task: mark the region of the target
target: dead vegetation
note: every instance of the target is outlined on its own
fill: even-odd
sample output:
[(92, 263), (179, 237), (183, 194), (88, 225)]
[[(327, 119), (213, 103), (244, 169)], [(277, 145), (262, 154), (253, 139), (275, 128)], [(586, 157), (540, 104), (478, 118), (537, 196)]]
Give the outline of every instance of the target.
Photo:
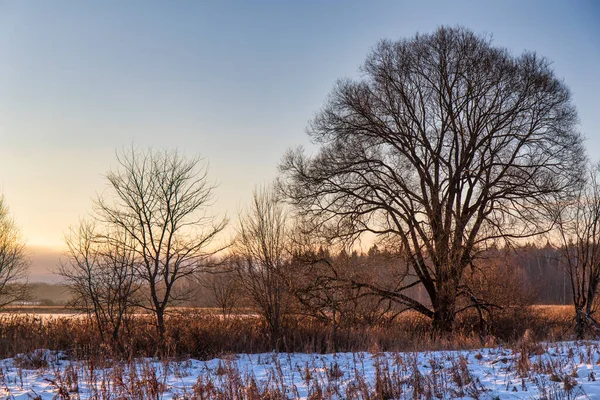
[[(534, 306), (523, 310), (516, 310), (498, 316), (494, 331), (485, 336), (480, 335), (478, 329), (478, 316), (474, 313), (463, 314), (456, 322), (456, 331), (452, 337), (434, 340), (430, 335), (430, 323), (425, 317), (413, 312), (407, 312), (392, 321), (371, 326), (361, 325), (338, 327), (335, 335), (331, 324), (314, 318), (299, 316), (287, 316), (282, 325), (280, 350), (286, 352), (327, 353), (338, 351), (414, 351), (475, 348), (499, 344), (517, 344), (526, 333), (531, 340), (557, 341), (572, 338), (572, 311), (569, 307), (557, 306)], [(84, 317), (79, 318), (54, 316), (47, 318), (30, 315), (6, 315), (1, 316), (0, 331), (0, 357), (5, 358), (42, 349), (61, 351), (73, 358), (86, 359), (96, 356), (109, 356), (116, 359), (131, 359), (137, 357), (153, 357), (161, 352), (160, 340), (150, 318), (142, 315), (128, 319), (124, 332), (117, 343), (107, 338), (103, 341), (94, 326)], [(204, 359), (238, 353), (259, 353), (273, 351), (268, 325), (260, 316), (232, 315), (228, 318), (209, 312), (192, 312), (188, 311), (172, 314), (166, 320), (165, 338), (167, 349), (163, 356), (167, 358), (181, 358), (190, 357)]]
[(68, 360), (62, 352), (38, 351), (16, 357), (13, 364), (2, 362), (0, 366), (0, 387), (6, 397), (36, 394), (41, 397), (31, 383), (44, 376), (44, 396), (50, 395), (57, 399), (76, 399), (80, 398), (109, 399), (133, 398), (138, 399), (228, 399), (232, 400), (285, 399), (404, 399), (499, 398), (503, 395), (523, 395), (551, 399), (567, 399), (588, 395), (583, 387), (596, 380), (595, 373), (580, 370), (578, 366), (598, 364), (600, 349), (597, 342), (578, 343), (544, 344), (533, 342), (528, 334), (511, 349), (499, 347), (467, 352), (451, 351), (412, 353), (352, 353), (323, 356), (316, 354), (278, 354), (236, 355), (208, 361), (148, 358), (127, 360), (117, 360), (95, 357), (84, 360)]

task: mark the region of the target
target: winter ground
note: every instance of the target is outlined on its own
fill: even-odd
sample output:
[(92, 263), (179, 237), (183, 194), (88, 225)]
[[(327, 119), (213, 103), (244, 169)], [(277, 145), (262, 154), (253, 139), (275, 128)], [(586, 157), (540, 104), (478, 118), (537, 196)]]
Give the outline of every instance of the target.
[(444, 351), (413, 353), (278, 354), (274, 353), (232, 356), (208, 361), (191, 360), (162, 362), (146, 359), (131, 363), (122, 363), (70, 361), (56, 353), (41, 351), (0, 361), (0, 394), (2, 398), (19, 399), (89, 398), (110, 399), (133, 398), (192, 399), (226, 398), (230, 399), (287, 398), (299, 399), (394, 398), (480, 398), (484, 399), (547, 398), (600, 398), (600, 341), (522, 345), (518, 350), (492, 348), (464, 351)]

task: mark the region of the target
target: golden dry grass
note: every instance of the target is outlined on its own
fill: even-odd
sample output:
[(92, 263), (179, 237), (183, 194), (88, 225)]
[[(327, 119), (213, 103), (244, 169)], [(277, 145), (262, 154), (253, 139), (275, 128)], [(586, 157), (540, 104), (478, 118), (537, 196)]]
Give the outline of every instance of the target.
[[(511, 309), (495, 315), (487, 335), (481, 335), (477, 317), (473, 314), (466, 314), (457, 319), (455, 333), (452, 337), (443, 340), (431, 338), (428, 320), (417, 313), (407, 312), (391, 322), (375, 326), (362, 325), (340, 326), (334, 331), (331, 324), (304, 317), (288, 316), (282, 336), (274, 348), (266, 326), (259, 317), (247, 318), (247, 310), (240, 316), (225, 318), (211, 310), (199, 310), (173, 313), (167, 320), (166, 346), (161, 346), (149, 316), (137, 315), (129, 319), (118, 342), (102, 342), (93, 324), (86, 318), (76, 318), (56, 316), (44, 319), (41, 314), (4, 313), (0, 315), (0, 357), (8, 357), (42, 348), (65, 351), (71, 354), (86, 358), (92, 354), (107, 353), (121, 357), (153, 356), (159, 354), (178, 357), (187, 356), (206, 358), (233, 353), (253, 353), (275, 351), (321, 353), (339, 351), (408, 351), (472, 348), (501, 343), (510, 345), (519, 342), (526, 332), (535, 340), (554, 341), (572, 338), (571, 327), (573, 312), (568, 306), (534, 306), (526, 309)], [(47, 311), (56, 311), (51, 308), (42, 308)]]

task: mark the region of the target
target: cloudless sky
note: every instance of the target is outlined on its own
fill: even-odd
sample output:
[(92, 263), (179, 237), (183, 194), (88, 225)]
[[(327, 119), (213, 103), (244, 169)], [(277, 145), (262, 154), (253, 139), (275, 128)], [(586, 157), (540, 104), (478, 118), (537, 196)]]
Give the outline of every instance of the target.
[(114, 150), (133, 145), (176, 148), (188, 155), (201, 154), (210, 164), (209, 178), (219, 183), (213, 213), (233, 217), (247, 202), (255, 185), (272, 181), (284, 151), (290, 147), (310, 144), (304, 130), (308, 120), (322, 105), (337, 78), (359, 76), (358, 68), (371, 48), (382, 38), (398, 39), (433, 31), (441, 25), (461, 25), (493, 36), (494, 45), (506, 47), (516, 54), (531, 49), (552, 60), (555, 72), (572, 90), (591, 159), (600, 159), (600, 3), (596, 1), (261, 1), (0, 1), (0, 187), (28, 245), (61, 249), (64, 233), (92, 208), (90, 199), (107, 188), (103, 175), (115, 165)]

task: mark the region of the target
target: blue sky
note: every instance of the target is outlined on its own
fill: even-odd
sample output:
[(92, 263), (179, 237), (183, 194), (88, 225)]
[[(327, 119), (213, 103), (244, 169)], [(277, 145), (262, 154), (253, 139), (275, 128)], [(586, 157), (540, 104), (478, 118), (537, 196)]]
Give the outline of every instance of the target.
[(555, 72), (572, 90), (591, 158), (600, 160), (600, 2), (594, 1), (325, 1), (51, 1), (0, 1), (0, 187), (29, 245), (60, 248), (64, 232), (90, 210), (90, 198), (106, 188), (103, 176), (114, 164), (115, 149), (132, 145), (177, 148), (190, 155), (201, 154), (210, 162), (210, 178), (219, 183), (214, 213), (233, 217), (249, 198), (254, 186), (274, 179), (278, 162), (286, 148), (309, 143), (304, 131), (307, 121), (321, 107), (336, 78), (359, 76), (358, 68), (371, 48), (382, 38), (398, 39), (435, 30), (439, 25), (463, 25), (479, 33), (493, 34), (493, 43), (517, 53), (531, 49), (552, 60)]

